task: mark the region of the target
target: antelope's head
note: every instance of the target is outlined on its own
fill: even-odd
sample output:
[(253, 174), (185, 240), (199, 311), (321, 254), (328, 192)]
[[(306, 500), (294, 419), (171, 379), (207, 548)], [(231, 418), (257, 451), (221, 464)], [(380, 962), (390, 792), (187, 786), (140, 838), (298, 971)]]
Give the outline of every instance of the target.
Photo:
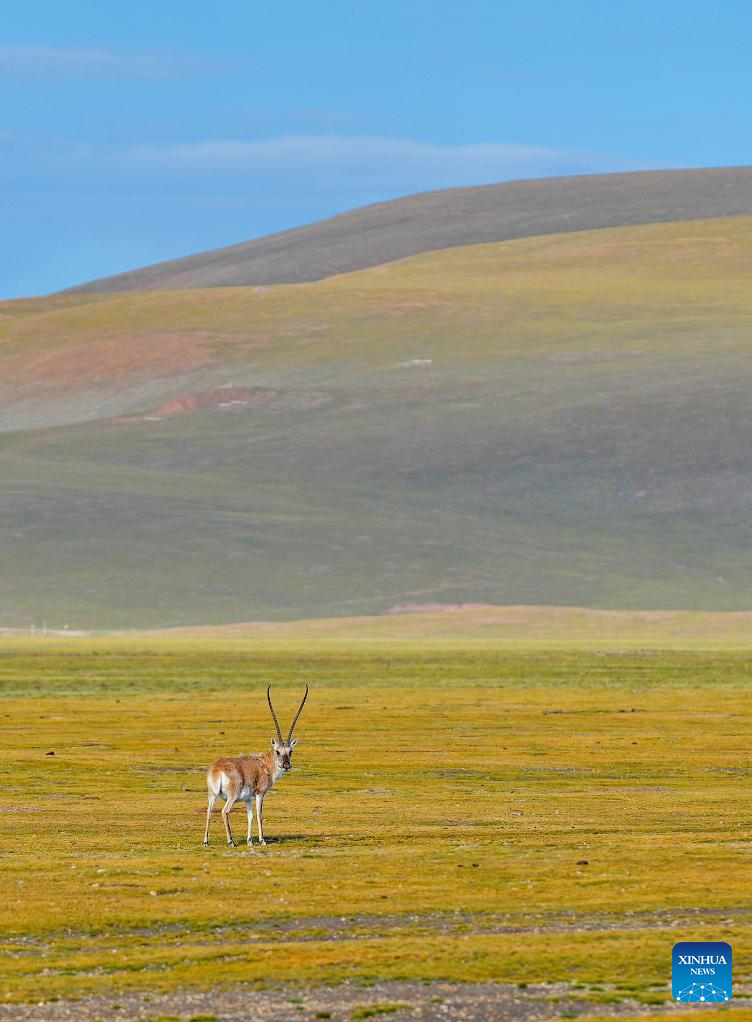
[(308, 695), (308, 685), (306, 684), (304, 696), (290, 728), (286, 742), (283, 738), (276, 714), (273, 707), (270, 694), (271, 684), (267, 689), (267, 699), (278, 737), (271, 740), (275, 756), (276, 765), (280, 771), (286, 773), (293, 769), (291, 759), (293, 750), (298, 743), (298, 739), (293, 739), (293, 732)]

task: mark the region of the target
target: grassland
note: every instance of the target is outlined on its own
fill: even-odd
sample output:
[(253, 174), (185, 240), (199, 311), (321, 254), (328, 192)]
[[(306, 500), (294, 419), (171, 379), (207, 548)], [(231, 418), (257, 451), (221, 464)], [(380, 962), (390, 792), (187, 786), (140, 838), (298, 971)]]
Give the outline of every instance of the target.
[[(0, 927), (4, 935), (0, 980), (8, 1003), (117, 991), (151, 993), (226, 983), (321, 983), (426, 980), (564, 984), (592, 1007), (667, 1003), (670, 951), (677, 939), (725, 939), (734, 946), (737, 995), (750, 983), (749, 937), (751, 664), (749, 653), (444, 650), (422, 647), (351, 651), (249, 649), (242, 641), (208, 642), (180, 639), (5, 641), (0, 651), (3, 739), (0, 755)], [(279, 711), (287, 717), (305, 680), (313, 690), (300, 725), (296, 769), (267, 802), (268, 847), (226, 849), (216, 820), (212, 845), (201, 848), (205, 764), (215, 755), (265, 747), (270, 729), (262, 691), (272, 680)], [(241, 835), (245, 816), (232, 817)]]
[[(4, 306), (0, 330), (0, 469), (4, 487), (0, 524), (0, 625), (87, 628), (151, 627), (234, 621), (376, 614), (407, 603), (488, 603), (731, 611), (749, 607), (752, 421), (749, 414), (752, 220), (740, 218), (595, 231), (446, 250), (312, 284), (105, 296), (69, 296)], [(223, 385), (244, 396), (222, 403)]]

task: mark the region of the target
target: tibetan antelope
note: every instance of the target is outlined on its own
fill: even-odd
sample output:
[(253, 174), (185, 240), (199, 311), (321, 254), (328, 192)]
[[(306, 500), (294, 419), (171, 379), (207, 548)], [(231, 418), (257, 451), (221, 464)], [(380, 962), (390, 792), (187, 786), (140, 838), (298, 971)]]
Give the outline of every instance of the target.
[(277, 739), (272, 739), (272, 748), (265, 752), (231, 757), (222, 757), (213, 762), (207, 773), (208, 803), (206, 826), (203, 844), (208, 845), (210, 819), (217, 799), (221, 795), (226, 801), (221, 811), (229, 846), (235, 846), (230, 827), (229, 814), (236, 801), (245, 802), (248, 822), (247, 844), (252, 846), (253, 803), (255, 799), (259, 842), (266, 845), (263, 833), (263, 799), (273, 784), (292, 769), (291, 756), (297, 742), (292, 736), (308, 695), (308, 685), (306, 684), (305, 694), (293, 721), (285, 742), (272, 704), (270, 693), (271, 685), (267, 687), (267, 699), (277, 734)]

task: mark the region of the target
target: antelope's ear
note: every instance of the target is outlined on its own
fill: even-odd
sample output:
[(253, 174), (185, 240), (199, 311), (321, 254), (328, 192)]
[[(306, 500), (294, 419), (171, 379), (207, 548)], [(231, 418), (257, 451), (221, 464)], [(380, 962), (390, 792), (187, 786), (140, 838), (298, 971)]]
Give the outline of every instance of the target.
[(293, 739), (290, 744), (290, 748), (293, 749), (298, 744), (298, 740), (297, 739)]
[(271, 743), (273, 748), (276, 750), (278, 749), (278, 744), (276, 739), (272, 737)]

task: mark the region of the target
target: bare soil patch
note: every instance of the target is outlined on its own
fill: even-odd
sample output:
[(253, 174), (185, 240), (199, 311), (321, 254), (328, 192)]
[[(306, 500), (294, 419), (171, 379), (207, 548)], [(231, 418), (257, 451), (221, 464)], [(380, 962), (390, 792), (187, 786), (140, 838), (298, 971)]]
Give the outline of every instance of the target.
[[(617, 1004), (592, 1003), (563, 984), (544, 984), (527, 987), (489, 983), (467, 984), (436, 982), (392, 982), (365, 984), (346, 982), (333, 987), (304, 988), (282, 985), (259, 989), (249, 986), (234, 986), (203, 991), (189, 990), (146, 996), (132, 993), (120, 995), (90, 997), (75, 1001), (0, 1006), (0, 1022), (91, 1022), (115, 1019), (130, 1022), (162, 1019), (210, 1022), (250, 1022), (325, 1019), (340, 1022), (364, 1018), (406, 1020), (451, 1020), (455, 1022), (485, 1022), (492, 1020), (537, 1020), (608, 1015), (614, 1017), (685, 1008), (668, 1002), (654, 1007), (626, 999)], [(749, 1000), (735, 998), (730, 1007), (749, 1007)]]

